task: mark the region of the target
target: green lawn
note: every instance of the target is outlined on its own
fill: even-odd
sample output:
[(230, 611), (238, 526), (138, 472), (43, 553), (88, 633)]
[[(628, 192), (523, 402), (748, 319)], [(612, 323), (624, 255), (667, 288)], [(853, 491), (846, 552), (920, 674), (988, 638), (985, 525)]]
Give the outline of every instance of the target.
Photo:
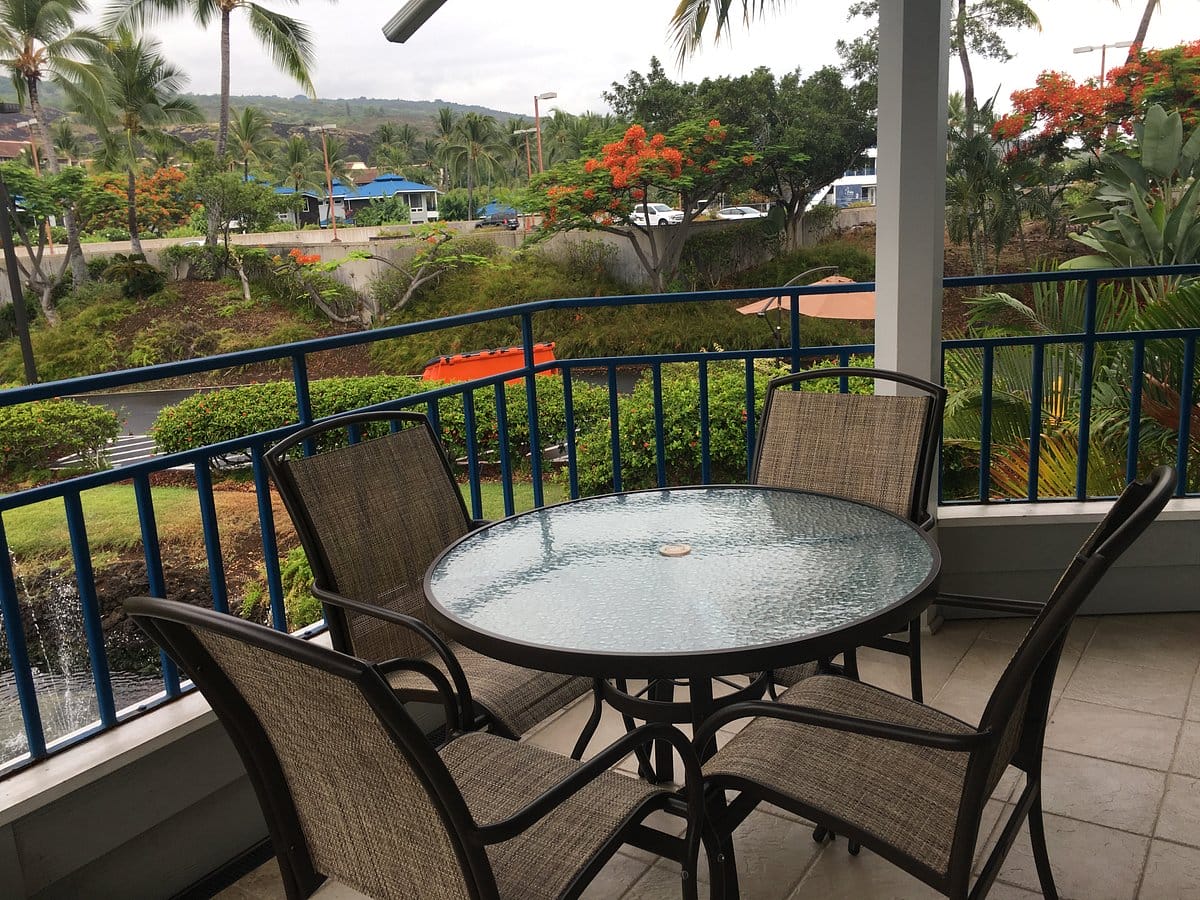
[[(95, 560), (101, 561), (107, 556), (138, 548), (142, 540), (133, 488), (127, 485), (109, 485), (84, 492), (82, 497), (89, 542)], [(3, 519), (10, 549), (19, 562), (35, 559), (48, 561), (67, 560), (71, 556), (63, 502), (53, 499), (4, 513)], [(199, 559), (203, 552), (196, 490), (184, 487), (157, 487), (152, 490), (160, 541), (195, 545)], [(256, 535), (258, 524), (256, 497), (252, 492), (216, 491), (215, 497), (221, 534), (227, 538), (240, 529), (253, 529)], [(489, 519), (503, 518), (503, 497), (500, 483), (482, 484), (483, 515)], [(533, 507), (532, 484), (519, 482), (514, 484), (514, 502), (517, 512)], [(554, 503), (566, 499), (565, 487), (547, 482), (544, 488), (544, 503)], [(283, 529), (291, 526), (280, 504), (275, 503), (277, 524)], [(464, 497), (470, 502), (467, 487), (463, 486)]]

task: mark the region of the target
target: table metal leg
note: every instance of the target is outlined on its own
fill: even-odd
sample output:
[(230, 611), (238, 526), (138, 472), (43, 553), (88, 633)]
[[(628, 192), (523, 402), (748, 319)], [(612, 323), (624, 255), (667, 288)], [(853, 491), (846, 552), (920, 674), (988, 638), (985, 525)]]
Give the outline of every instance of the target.
[[(653, 781), (657, 783), (668, 783), (674, 781), (674, 751), (670, 743), (666, 741), (656, 741), (654, 750), (655, 760)], [(664, 678), (652, 681), (649, 687), (649, 700), (668, 703), (673, 701), (675, 685), (671, 679)]]

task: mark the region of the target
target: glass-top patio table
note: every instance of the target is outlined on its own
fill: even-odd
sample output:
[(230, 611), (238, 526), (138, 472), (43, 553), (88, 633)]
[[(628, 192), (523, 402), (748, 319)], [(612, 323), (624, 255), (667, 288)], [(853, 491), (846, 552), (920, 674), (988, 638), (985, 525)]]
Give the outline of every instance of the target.
[[(632, 718), (697, 725), (720, 705), (762, 696), (769, 675), (761, 674), (733, 693), (714, 699), (711, 677), (768, 671), (835, 654), (906, 626), (931, 601), (940, 569), (940, 554), (930, 537), (905, 519), (873, 506), (820, 494), (759, 486), (707, 486), (649, 490), (593, 497), (537, 509), (490, 524), (459, 539), (434, 560), (426, 574), (425, 589), (433, 613), (447, 632), (473, 650), (519, 666), (596, 678), (596, 690), (633, 725)], [(639, 753), (644, 773), (658, 780), (670, 779), (669, 749), (660, 746), (657, 766)], [(598, 705), (575, 750), (581, 754), (598, 721)], [(688, 681), (688, 702), (674, 702), (674, 680)], [(639, 694), (628, 693), (627, 679), (651, 679)]]

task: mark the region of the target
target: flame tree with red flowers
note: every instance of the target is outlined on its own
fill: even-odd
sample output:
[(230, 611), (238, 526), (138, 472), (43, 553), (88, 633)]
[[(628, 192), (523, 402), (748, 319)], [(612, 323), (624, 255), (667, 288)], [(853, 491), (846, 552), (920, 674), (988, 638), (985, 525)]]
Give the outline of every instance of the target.
[(1097, 156), (1121, 134), (1132, 135), (1134, 123), (1141, 120), (1152, 105), (1160, 105), (1169, 112), (1178, 110), (1187, 128), (1200, 123), (1200, 40), (1160, 50), (1133, 50), (1127, 62), (1106, 72), (1103, 85), (1095, 78), (1080, 83), (1063, 73), (1049, 71), (1039, 74), (1033, 87), (1012, 93), (1013, 112), (997, 121), (992, 132), (998, 139), (1017, 142), (1018, 153), (1061, 160), (1075, 141)]
[[(656, 290), (663, 291), (676, 270), (697, 203), (717, 195), (737, 181), (748, 178), (756, 159), (748, 143), (733, 138), (731, 130), (714, 118), (706, 122), (689, 120), (671, 129), (669, 133), (649, 135), (641, 125), (631, 125), (620, 139), (603, 146), (599, 154), (561, 163), (535, 180), (526, 208), (542, 216), (542, 235), (578, 230), (601, 231), (627, 238)], [(645, 204), (660, 201), (678, 201), (684, 213), (681, 224), (657, 227)], [(633, 214), (640, 208), (642, 225), (634, 221)]]

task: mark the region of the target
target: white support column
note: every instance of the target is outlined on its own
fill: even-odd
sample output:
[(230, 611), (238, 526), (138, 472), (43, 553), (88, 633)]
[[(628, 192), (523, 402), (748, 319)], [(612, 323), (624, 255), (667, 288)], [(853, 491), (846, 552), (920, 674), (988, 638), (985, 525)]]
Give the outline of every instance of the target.
[(877, 300), (875, 336), (877, 366), (941, 382), (940, 359), (948, 73), (950, 0), (881, 0), (880, 7), (876, 286)]

